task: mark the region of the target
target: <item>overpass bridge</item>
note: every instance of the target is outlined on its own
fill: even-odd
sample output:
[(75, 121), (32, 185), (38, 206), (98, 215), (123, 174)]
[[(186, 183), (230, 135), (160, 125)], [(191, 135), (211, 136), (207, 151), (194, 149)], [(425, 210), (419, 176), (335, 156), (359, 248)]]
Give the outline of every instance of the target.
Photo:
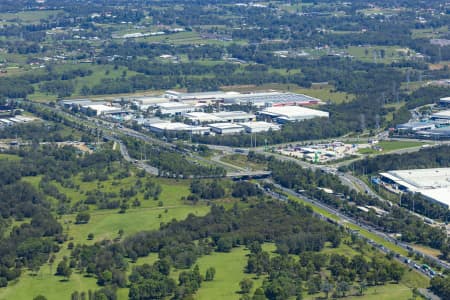
[(235, 180), (242, 179), (242, 180), (251, 179), (258, 179), (270, 177), (272, 173), (271, 171), (266, 171), (258, 170), (256, 171), (251, 171), (231, 172), (227, 172), (226, 177), (231, 178)]

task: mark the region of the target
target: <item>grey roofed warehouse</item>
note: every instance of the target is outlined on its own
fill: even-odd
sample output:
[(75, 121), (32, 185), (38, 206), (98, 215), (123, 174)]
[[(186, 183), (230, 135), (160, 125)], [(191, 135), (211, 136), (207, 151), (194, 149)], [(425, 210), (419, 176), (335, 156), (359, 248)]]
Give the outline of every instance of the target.
[(447, 207), (450, 207), (450, 199), (448, 196), (450, 193), (450, 168), (432, 168), (430, 169), (394, 170), (380, 173), (382, 180), (391, 184), (394, 184), (399, 190), (416, 193), (420, 193), (431, 201), (436, 202)]

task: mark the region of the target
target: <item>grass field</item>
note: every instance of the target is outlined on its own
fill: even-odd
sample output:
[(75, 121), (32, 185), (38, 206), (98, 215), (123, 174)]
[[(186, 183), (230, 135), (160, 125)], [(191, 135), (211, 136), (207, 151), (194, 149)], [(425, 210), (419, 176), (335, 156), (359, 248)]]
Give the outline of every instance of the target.
[(58, 14), (63, 12), (60, 10), (37, 10), (35, 11), (26, 11), (15, 13), (0, 13), (0, 20), (3, 20), (7, 22), (13, 22), (15, 23), (16, 21), (26, 23), (38, 23), (42, 19), (47, 19)]
[(410, 59), (416, 53), (412, 50), (407, 48), (403, 48), (399, 46), (367, 46), (363, 47), (351, 46), (346, 49), (348, 54), (355, 57), (356, 59), (367, 62), (372, 62), (383, 63), (387, 64), (396, 61), (404, 59)]
[(22, 159), (19, 156), (11, 154), (7, 154), (1, 153), (0, 156), (0, 160), (7, 160), (16, 161)]
[(243, 278), (251, 278), (254, 282), (254, 288), (260, 286), (262, 283), (262, 277), (254, 281), (253, 274), (244, 274), (244, 269), (247, 262), (246, 255), (250, 252), (241, 247), (233, 249), (230, 253), (215, 253), (203, 257), (198, 260), (198, 264), (200, 268), (200, 272), (204, 274), (207, 268), (212, 267), (216, 268), (216, 274), (214, 280), (210, 282), (203, 282), (201, 288), (196, 294), (195, 299), (202, 300), (208, 300), (213, 299), (217, 300), (234, 299), (238, 300), (241, 295), (237, 292), (240, 290), (239, 283)]
[[(85, 97), (87, 96), (81, 94), (81, 90), (83, 86), (88, 86), (86, 87), (91, 88), (98, 84), (104, 79), (113, 79), (122, 78), (123, 74), (125, 78), (138, 74), (136, 72), (128, 70), (128, 68), (121, 66), (116, 69), (110, 65), (79, 64), (68, 64), (64, 65), (60, 65), (54, 68), (59, 72), (68, 71), (68, 70), (75, 69), (92, 70), (92, 74), (88, 76), (75, 78), (70, 82), (73, 82), (75, 87), (74, 92), (70, 98)], [(39, 84), (35, 84), (35, 93), (31, 94), (29, 98), (34, 101), (53, 101), (57, 99), (57, 95), (43, 93), (39, 91)]]
[(435, 38), (439, 38), (443, 36), (447, 33), (448, 33), (448, 26), (441, 26), (443, 27), (435, 28), (417, 29), (413, 29), (412, 32), (412, 36), (414, 39), (421, 38), (428, 38), (430, 39)]
[(419, 147), (424, 145), (427, 144), (422, 142), (402, 141), (382, 141), (375, 145), (378, 146), (382, 148), (382, 151), (378, 151), (370, 148), (366, 148), (358, 150), (359, 153), (364, 154), (375, 154), (386, 153), (398, 150), (410, 148)]
[(260, 164), (253, 162), (247, 160), (247, 156), (245, 155), (237, 154), (233, 154), (231, 155), (227, 155), (220, 158), (221, 161), (243, 168), (249, 168), (252, 170), (262, 170), (267, 169), (267, 165), (265, 164)]

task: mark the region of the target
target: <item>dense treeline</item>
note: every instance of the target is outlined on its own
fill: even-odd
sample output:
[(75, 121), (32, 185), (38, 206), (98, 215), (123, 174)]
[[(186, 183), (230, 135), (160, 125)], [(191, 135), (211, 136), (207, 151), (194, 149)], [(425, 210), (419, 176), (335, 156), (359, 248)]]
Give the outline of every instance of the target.
[(346, 167), (341, 168), (342, 171), (352, 170), (358, 174), (377, 174), (378, 172), (403, 169), (413, 169), (447, 167), (450, 165), (450, 147), (446, 145), (441, 145), (441, 146), (426, 148), (416, 152), (400, 154), (391, 154), (381, 155), (357, 161)]
[(428, 104), (434, 104), (438, 103), (440, 98), (445, 97), (450, 93), (450, 89), (445, 87), (432, 86), (428, 86), (419, 89), (410, 94), (406, 99), (407, 102), (406, 107), (409, 109), (411, 109)]
[[(349, 215), (358, 220), (369, 224), (376, 227), (385, 232), (394, 233), (400, 233), (402, 241), (420, 243), (438, 249), (447, 249), (449, 242), (445, 233), (441, 229), (424, 224), (423, 220), (409, 213), (405, 210), (396, 206), (391, 207), (386, 203), (379, 200), (368, 195), (359, 193), (342, 184), (337, 176), (321, 172), (319, 169), (315, 171), (302, 168), (293, 162), (283, 162), (269, 157), (269, 168), (272, 172), (273, 178), (276, 182), (285, 187), (295, 190), (302, 190), (309, 196), (337, 209), (345, 214)], [(375, 206), (389, 212), (381, 217), (371, 210), (367, 213), (357, 208), (357, 206)], [(328, 188), (333, 190), (332, 194), (325, 192), (322, 188)], [(259, 156), (255, 154), (251, 154), (248, 158), (255, 157)]]

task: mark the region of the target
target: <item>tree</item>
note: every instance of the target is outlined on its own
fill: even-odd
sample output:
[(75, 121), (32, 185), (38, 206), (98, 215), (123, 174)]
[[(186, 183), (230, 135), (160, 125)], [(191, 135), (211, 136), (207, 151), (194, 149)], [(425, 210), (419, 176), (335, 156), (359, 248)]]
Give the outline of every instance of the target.
[(232, 239), (229, 237), (222, 237), (218, 240), (217, 245), (217, 251), (220, 252), (230, 252), (230, 251), (232, 247)]
[(240, 290), (241, 288), (241, 293), (245, 294), (249, 293), (251, 289), (253, 286), (253, 282), (252, 280), (248, 278), (245, 278), (239, 282)]
[(348, 282), (344, 281), (340, 281), (339, 283), (338, 281), (336, 288), (336, 292), (342, 296), (345, 297), (347, 292), (350, 290), (350, 284)]
[(321, 291), (325, 293), (326, 297), (327, 300), (329, 296), (329, 294), (333, 289), (333, 284), (331, 283), (326, 279), (322, 282), (321, 289)]
[(319, 277), (317, 276), (312, 276), (307, 282), (308, 294), (315, 294), (319, 292), (320, 291), (321, 281)]
[(206, 270), (205, 279), (205, 281), (212, 281), (214, 279), (215, 273), (216, 271), (214, 267), (211, 267)]
[(66, 279), (68, 281), (72, 273), (72, 271), (68, 265), (67, 258), (65, 258), (58, 264), (57, 268), (56, 275), (60, 276), (64, 276)]
[(358, 284), (359, 295), (362, 295), (360, 296), (364, 295), (364, 293), (367, 289), (367, 282), (365, 280), (361, 280), (363, 281), (360, 281), (359, 286)]
[(89, 222), (90, 218), (90, 214), (87, 212), (81, 212), (77, 214), (76, 219), (76, 224), (87, 224)]

